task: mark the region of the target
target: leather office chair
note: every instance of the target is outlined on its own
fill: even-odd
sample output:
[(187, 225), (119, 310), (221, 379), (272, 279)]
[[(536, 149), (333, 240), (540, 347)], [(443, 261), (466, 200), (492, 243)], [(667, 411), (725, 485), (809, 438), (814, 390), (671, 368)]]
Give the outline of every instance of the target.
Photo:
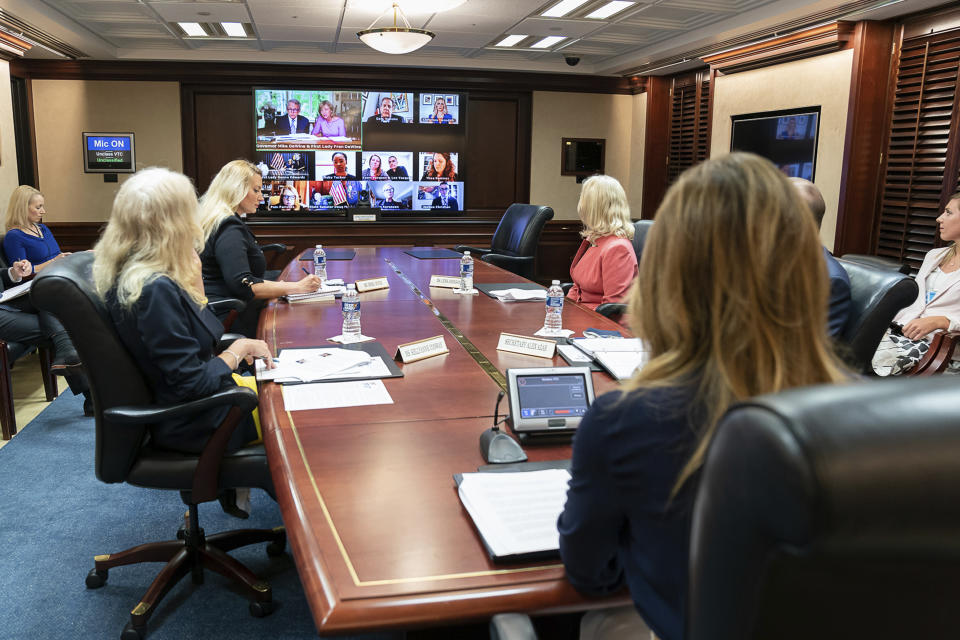
[[(34, 351), (34, 345), (19, 343), (0, 339), (0, 437), (5, 440), (9, 440), (17, 433), (17, 429), (13, 399), (11, 370), (16, 360)], [(56, 376), (51, 372), (52, 352), (48, 346), (40, 344), (37, 348), (46, 401), (50, 402), (58, 396), (58, 387)], [(4, 234), (0, 234), (0, 269), (5, 270), (9, 268), (9, 263), (2, 248), (2, 242)]]
[[(272, 530), (248, 529), (206, 536), (198, 523), (198, 503), (216, 500), (221, 492), (239, 487), (258, 487), (273, 492), (263, 445), (247, 446), (233, 453), (224, 453), (229, 437), (241, 418), (257, 406), (257, 395), (249, 389), (236, 386), (202, 399), (171, 406), (155, 406), (151, 392), (138, 366), (117, 335), (109, 312), (92, 286), (92, 253), (78, 253), (55, 263), (38, 275), (30, 293), (36, 307), (55, 313), (66, 327), (84, 364), (90, 385), (96, 420), (96, 476), (105, 483), (125, 482), (139, 487), (178, 491), (189, 508), (187, 523), (176, 541), (148, 543), (116, 554), (95, 556), (95, 567), (85, 579), (89, 589), (104, 586), (111, 568), (144, 562), (166, 562), (165, 566), (131, 614), (131, 620), (122, 633), (123, 640), (138, 640), (144, 636), (147, 621), (169, 588), (189, 572), (195, 584), (202, 583), (204, 566), (230, 578), (250, 601), (250, 613), (258, 617), (269, 614), (273, 608), (271, 588), (245, 567), (227, 555), (226, 551), (257, 542), (271, 542), (266, 551), (273, 556), (283, 553), (286, 535), (282, 527)], [(219, 406), (233, 407), (199, 455), (156, 449), (151, 446), (148, 425), (168, 417), (190, 415)]]
[(918, 286), (912, 278), (897, 271), (839, 259), (838, 261), (848, 274), (851, 287), (850, 315), (838, 342), (847, 347), (845, 355), (850, 366), (861, 373), (872, 373), (871, 361), (881, 339), (898, 311), (915, 300), (919, 292)]
[(960, 623), (960, 580), (960, 466), (956, 461), (960, 453), (960, 411), (956, 403), (956, 381), (946, 378), (922, 380), (903, 378), (807, 388), (757, 398), (731, 409), (720, 424), (703, 468), (693, 514), (686, 623), (686, 640), (809, 639), (951, 638)]
[(535, 275), (535, 258), (540, 235), (546, 222), (553, 218), (554, 212), (550, 206), (514, 203), (507, 209), (494, 233), (490, 249), (484, 249), (461, 245), (454, 246), (454, 250), (459, 252), (470, 251), (473, 256), (478, 256), (484, 261), (532, 280)]
[(887, 258), (879, 256), (863, 254), (844, 254), (841, 259), (884, 269), (888, 269), (898, 271), (909, 276), (911, 272), (909, 265), (901, 263), (891, 258)]

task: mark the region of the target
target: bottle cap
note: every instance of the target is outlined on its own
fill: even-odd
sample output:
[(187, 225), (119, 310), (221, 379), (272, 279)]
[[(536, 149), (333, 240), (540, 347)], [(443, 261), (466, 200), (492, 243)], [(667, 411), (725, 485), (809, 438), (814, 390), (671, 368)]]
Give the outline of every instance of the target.
[(552, 285), (559, 285), (560, 283), (560, 281), (558, 280), (552, 280)]
[(470, 251), (464, 251), (463, 255), (466, 256), (471, 256)]
[(317, 249), (321, 249), (322, 248), (322, 244), (317, 244), (316, 247)]

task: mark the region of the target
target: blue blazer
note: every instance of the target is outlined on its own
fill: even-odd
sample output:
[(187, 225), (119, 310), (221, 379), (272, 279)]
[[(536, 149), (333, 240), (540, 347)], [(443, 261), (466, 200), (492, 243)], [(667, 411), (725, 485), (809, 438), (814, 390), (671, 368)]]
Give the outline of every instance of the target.
[[(180, 287), (167, 277), (162, 275), (144, 286), (140, 298), (129, 308), (122, 308), (117, 300), (115, 288), (106, 295), (106, 302), (121, 340), (134, 357), (152, 389), (156, 404), (164, 405), (202, 398), (233, 385), (230, 366), (217, 356), (218, 342), (223, 332), (223, 326), (209, 310), (196, 304)], [(221, 407), (189, 419), (170, 420), (150, 426), (153, 445), (161, 448), (198, 453), (227, 413), (230, 407)], [(228, 448), (236, 449), (257, 436), (252, 431), (252, 417), (248, 417), (248, 424), (238, 426)]]

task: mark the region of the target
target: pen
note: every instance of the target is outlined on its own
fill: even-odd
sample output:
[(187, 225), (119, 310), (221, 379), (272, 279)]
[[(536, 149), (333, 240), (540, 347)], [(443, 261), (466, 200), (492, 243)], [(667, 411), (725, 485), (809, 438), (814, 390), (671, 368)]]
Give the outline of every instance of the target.
[(311, 275), (309, 271), (308, 271), (303, 267), (301, 267), (302, 271), (307, 275)]

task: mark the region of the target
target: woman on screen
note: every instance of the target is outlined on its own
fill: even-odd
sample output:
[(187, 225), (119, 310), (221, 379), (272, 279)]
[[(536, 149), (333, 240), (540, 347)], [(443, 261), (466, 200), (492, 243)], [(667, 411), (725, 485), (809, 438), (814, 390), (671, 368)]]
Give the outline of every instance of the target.
[(427, 118), (427, 122), (434, 124), (452, 123), (453, 117), (447, 111), (447, 106), (445, 100), (441, 98), (434, 101), (433, 112)]
[(623, 301), (638, 269), (637, 259), (631, 240), (634, 235), (634, 229), (625, 192), (619, 182), (610, 176), (598, 175), (587, 179), (583, 184), (577, 210), (584, 227), (581, 233), (583, 240), (573, 260), (570, 270), (573, 285), (567, 296), (594, 309), (602, 303)]
[(280, 200), (281, 209), (287, 211), (299, 209), (299, 193), (292, 187), (288, 185), (285, 185), (281, 193)]
[(316, 121), (310, 133), (315, 136), (324, 137), (346, 137), (345, 127), (343, 119), (335, 115), (335, 109), (331, 102), (325, 100), (321, 102)]
[(456, 181), (458, 180), (456, 169), (450, 157), (450, 153), (442, 152), (437, 152), (433, 154), (433, 158), (428, 169), (423, 174), (420, 180), (433, 180)]
[(368, 162), (368, 168), (365, 168), (362, 172), (362, 177), (365, 179), (379, 180), (390, 179), (382, 169), (382, 162), (379, 155), (374, 154), (369, 157)]
[[(960, 255), (956, 244), (960, 237), (960, 191), (956, 191), (950, 198), (942, 214), (936, 219), (940, 238), (950, 244), (945, 247), (935, 248), (926, 254), (916, 278), (919, 289), (918, 297), (911, 305), (901, 310), (894, 319), (894, 324), (883, 337), (873, 359), (873, 370), (880, 375), (896, 375), (906, 372), (918, 363), (928, 351), (931, 339), (936, 331), (960, 331)], [(959, 373), (960, 363), (953, 361), (949, 366), (948, 373)]]
[[(123, 183), (115, 198), (110, 219), (96, 249), (93, 273), (96, 289), (106, 302), (119, 336), (139, 365), (159, 404), (173, 404), (202, 398), (236, 384), (230, 374), (241, 362), (263, 357), (271, 367), (272, 356), (263, 340), (238, 339), (218, 354), (217, 346), (224, 329), (207, 308), (197, 250), (202, 245), (202, 232), (197, 222), (197, 201), (192, 183), (184, 175), (157, 167), (140, 171)], [(225, 417), (230, 407), (211, 408), (208, 420), (174, 418), (150, 425), (152, 446), (187, 452), (200, 452), (213, 431)], [(258, 438), (252, 416), (248, 414), (230, 439), (229, 448), (234, 449)]]
[[(207, 191), (200, 199), (200, 221), (204, 244), (201, 256), (203, 281), (207, 296), (211, 301), (236, 298), (248, 303), (231, 327), (231, 331), (251, 337), (255, 335), (260, 312), (266, 300), (293, 293), (315, 292), (320, 286), (320, 280), (311, 274), (295, 282), (270, 280), (278, 274), (266, 272), (266, 260), (255, 238), (241, 218), (242, 214), (254, 213), (261, 199), (262, 177), (254, 165), (246, 160), (235, 160), (224, 166), (212, 181)], [(217, 315), (222, 322), (230, 312), (226, 310)]]
[(630, 323), (649, 348), (649, 360), (622, 389), (599, 397), (583, 419), (574, 440), (570, 483), (566, 505), (559, 519), (560, 549), (568, 579), (580, 592), (610, 595), (627, 585), (641, 619), (633, 617), (639, 632), (644, 622), (661, 640), (681, 640), (689, 558), (690, 517), (701, 465), (720, 418), (730, 405), (756, 395), (801, 386), (842, 381), (848, 377), (832, 352), (826, 330), (828, 281), (816, 224), (790, 183), (770, 162), (752, 154), (734, 153), (706, 161), (688, 170), (669, 188), (646, 240), (639, 273), (629, 297)]
[(54, 261), (71, 254), (61, 251), (51, 231), (41, 222), (45, 212), (45, 204), (44, 197), (40, 191), (28, 185), (21, 185), (16, 188), (11, 196), (6, 213), (6, 230), (3, 240), (3, 249), (7, 259), (11, 263), (23, 260), (29, 260), (35, 272), (39, 272)]

